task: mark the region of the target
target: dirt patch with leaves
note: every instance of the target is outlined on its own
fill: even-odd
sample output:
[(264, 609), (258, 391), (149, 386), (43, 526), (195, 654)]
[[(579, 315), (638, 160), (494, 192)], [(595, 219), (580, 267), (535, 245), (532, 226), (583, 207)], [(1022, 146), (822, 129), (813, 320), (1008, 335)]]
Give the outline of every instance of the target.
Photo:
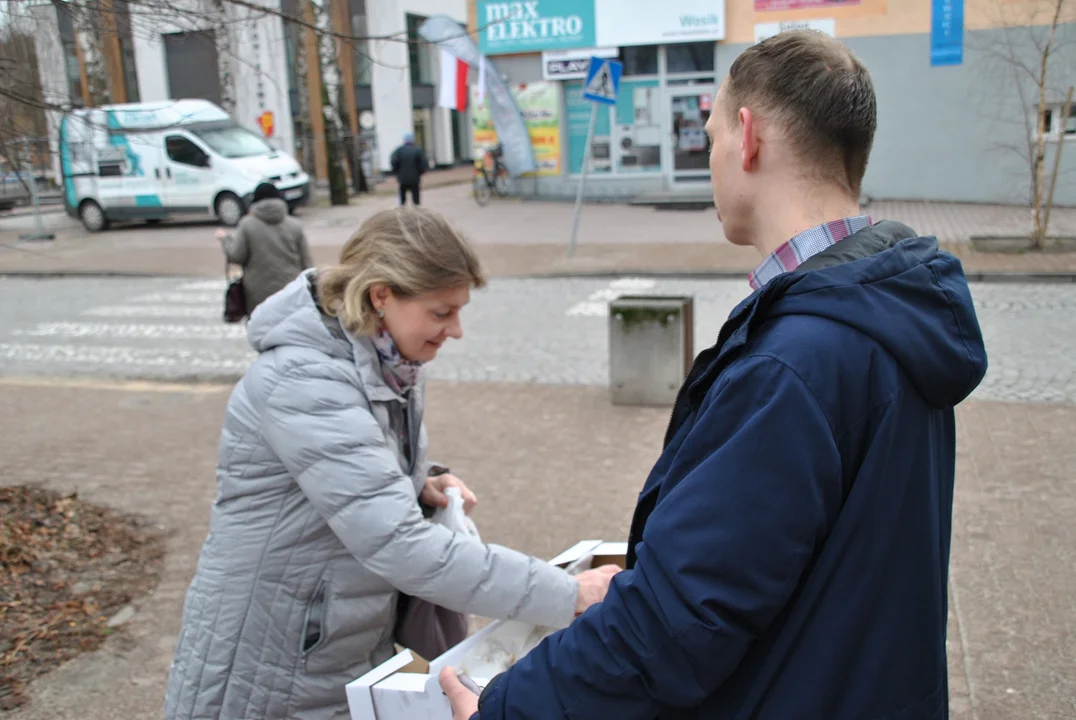
[(97, 649), (117, 626), (132, 616), (131, 601), (151, 591), (157, 584), (164, 554), (164, 535), (144, 519), (88, 503), (73, 495), (64, 495), (40, 487), (0, 487), (0, 712), (26, 703), (25, 684), (81, 653)]

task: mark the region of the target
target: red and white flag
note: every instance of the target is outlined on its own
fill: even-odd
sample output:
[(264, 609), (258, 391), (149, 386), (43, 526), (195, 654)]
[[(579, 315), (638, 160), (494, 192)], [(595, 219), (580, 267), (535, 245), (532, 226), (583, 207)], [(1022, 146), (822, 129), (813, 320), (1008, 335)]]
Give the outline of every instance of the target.
[(468, 87), (467, 82), (468, 65), (442, 48), (440, 58), (441, 76), (440, 80), (438, 106), (464, 111), (467, 106)]

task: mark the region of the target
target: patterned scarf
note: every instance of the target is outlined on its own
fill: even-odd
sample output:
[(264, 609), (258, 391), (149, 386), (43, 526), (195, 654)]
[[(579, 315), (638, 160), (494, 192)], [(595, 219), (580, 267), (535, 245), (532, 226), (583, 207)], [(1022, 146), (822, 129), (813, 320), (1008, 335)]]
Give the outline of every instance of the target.
[(401, 395), (405, 395), (419, 380), (422, 364), (404, 359), (400, 353), (394, 340), (384, 327), (379, 327), (376, 333), (370, 337), (381, 362), (383, 380), (396, 392)]

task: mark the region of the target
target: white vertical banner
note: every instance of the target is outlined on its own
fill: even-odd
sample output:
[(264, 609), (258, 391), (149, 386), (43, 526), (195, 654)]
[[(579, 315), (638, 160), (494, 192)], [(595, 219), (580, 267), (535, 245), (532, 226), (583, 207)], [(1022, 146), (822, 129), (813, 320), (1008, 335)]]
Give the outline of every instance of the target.
[(484, 104), (486, 84), (486, 55), (481, 55), (479, 59), (478, 89), (477, 96), (477, 102), (480, 106)]

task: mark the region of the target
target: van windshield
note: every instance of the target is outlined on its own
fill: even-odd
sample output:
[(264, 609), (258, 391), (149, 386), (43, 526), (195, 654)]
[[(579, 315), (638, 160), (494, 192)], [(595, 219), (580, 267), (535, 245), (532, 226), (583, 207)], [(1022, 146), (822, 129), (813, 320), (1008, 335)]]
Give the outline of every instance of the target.
[(238, 126), (199, 129), (192, 131), (214, 151), (225, 158), (241, 158), (271, 153), (275, 150), (255, 133)]

